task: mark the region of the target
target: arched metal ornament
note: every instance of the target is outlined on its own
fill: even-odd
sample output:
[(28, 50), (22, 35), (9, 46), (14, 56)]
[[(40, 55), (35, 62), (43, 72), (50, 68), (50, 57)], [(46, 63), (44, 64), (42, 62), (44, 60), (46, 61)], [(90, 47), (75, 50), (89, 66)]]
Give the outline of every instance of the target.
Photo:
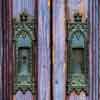
[[(67, 90), (68, 90), (67, 92), (69, 93), (74, 90), (78, 92), (80, 92), (82, 90), (87, 91), (87, 87), (88, 87), (87, 83), (87, 79), (85, 73), (84, 74), (84, 69), (87, 70), (85, 69), (87, 66), (86, 62), (87, 56), (87, 32), (88, 34), (87, 22), (82, 22), (82, 15), (81, 17), (79, 13), (78, 13), (76, 14), (75, 14), (74, 18), (74, 22), (68, 23), (68, 30), (69, 34), (68, 38), (69, 50), (68, 48), (69, 53), (68, 56), (69, 54), (68, 70), (68, 79)], [(83, 62), (82, 65), (78, 63), (75, 62), (75, 60), (78, 61), (75, 59), (79, 59), (76, 57), (81, 55), (78, 54), (81, 54), (83, 61), (81, 62)], [(83, 69), (83, 72), (80, 70)], [(80, 60), (81, 58), (81, 57), (79, 58)]]
[(33, 60), (32, 53), (32, 49), (34, 45), (35, 36), (33, 32), (34, 32), (35, 25), (34, 21), (36, 20), (33, 20), (34, 17), (27, 16), (29, 15), (25, 12), (22, 12), (18, 18), (14, 19), (14, 32), (15, 48), (16, 48), (15, 50), (16, 60), (15, 58), (16, 65), (14, 66), (16, 66), (15, 70), (16, 74), (15, 72), (14, 85), (14, 93), (16, 93), (18, 91), (22, 91), (24, 93), (27, 91), (31, 91), (33, 94), (34, 90), (34, 85), (33, 72), (33, 68), (34, 66), (32, 64), (32, 58)]

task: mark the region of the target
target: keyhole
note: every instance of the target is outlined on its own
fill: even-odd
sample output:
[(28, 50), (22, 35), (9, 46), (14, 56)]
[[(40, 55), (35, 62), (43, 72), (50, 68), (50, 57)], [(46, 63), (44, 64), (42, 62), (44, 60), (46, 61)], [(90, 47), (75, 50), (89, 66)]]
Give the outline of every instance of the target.
[(23, 56), (23, 63), (26, 63), (27, 59), (27, 57), (25, 56)]

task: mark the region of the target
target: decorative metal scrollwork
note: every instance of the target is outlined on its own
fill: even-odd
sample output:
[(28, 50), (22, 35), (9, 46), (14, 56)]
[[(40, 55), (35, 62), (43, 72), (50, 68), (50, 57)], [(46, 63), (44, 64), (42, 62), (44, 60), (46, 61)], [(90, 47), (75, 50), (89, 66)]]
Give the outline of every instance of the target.
[(68, 75), (67, 88), (67, 92), (69, 93), (74, 90), (78, 92), (83, 91), (81, 90), (87, 91), (88, 87), (87, 80), (87, 75), (86, 75), (88, 70), (87, 61), (88, 63), (87, 54), (87, 34), (88, 30), (87, 26), (87, 22), (82, 22), (82, 16), (78, 13), (76, 13), (74, 17), (74, 22), (68, 23), (68, 34), (69, 32), (68, 41), (68, 56), (69, 54), (68, 58), (69, 56), (68, 67)]
[(16, 63), (15, 67), (16, 66), (15, 70), (16, 70), (14, 81), (14, 92), (16, 93), (18, 91), (22, 91), (24, 93), (27, 91), (32, 91), (30, 92), (34, 93), (34, 84), (35, 86), (33, 75), (34, 65), (32, 63), (34, 60), (34, 56), (33, 58), (32, 53), (34, 46), (35, 36), (34, 32), (35, 26), (35, 20), (33, 18), (35, 17), (30, 17), (26, 12), (22, 12), (18, 18), (14, 19), (14, 34), (15, 46), (16, 50), (15, 48), (16, 61), (15, 61)]

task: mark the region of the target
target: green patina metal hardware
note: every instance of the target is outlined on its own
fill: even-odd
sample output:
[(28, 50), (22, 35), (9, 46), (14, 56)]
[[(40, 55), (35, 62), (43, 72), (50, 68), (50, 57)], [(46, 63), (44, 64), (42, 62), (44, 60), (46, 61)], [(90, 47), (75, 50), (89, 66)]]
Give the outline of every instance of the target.
[(68, 34), (69, 32), (68, 39), (68, 53), (69, 51), (68, 55), (69, 59), (68, 64), (68, 73), (67, 88), (67, 92), (69, 93), (74, 90), (78, 92), (80, 92), (82, 90), (87, 91), (88, 84), (87, 83), (87, 66), (88, 68), (87, 64), (88, 60), (87, 59), (87, 36), (88, 38), (87, 33), (88, 33), (87, 22), (82, 22), (82, 16), (78, 13), (77, 12), (74, 16), (74, 22), (69, 22), (68, 25)]
[(14, 81), (14, 93), (15, 93), (20, 90), (21, 91), (24, 93), (27, 91), (31, 91), (33, 94), (35, 91), (35, 81), (33, 75), (34, 66), (33, 61), (35, 60), (31, 60), (35, 58), (32, 56), (32, 52), (34, 47), (35, 36), (34, 31), (35, 33), (35, 27), (36, 25), (34, 17), (30, 16), (25, 12), (22, 12), (19, 17), (14, 19), (13, 22), (14, 28), (13, 26), (14, 30), (14, 36), (15, 46), (16, 50), (15, 48), (16, 62), (15, 60), (16, 64), (15, 67), (16, 65), (15, 72), (16, 70)]

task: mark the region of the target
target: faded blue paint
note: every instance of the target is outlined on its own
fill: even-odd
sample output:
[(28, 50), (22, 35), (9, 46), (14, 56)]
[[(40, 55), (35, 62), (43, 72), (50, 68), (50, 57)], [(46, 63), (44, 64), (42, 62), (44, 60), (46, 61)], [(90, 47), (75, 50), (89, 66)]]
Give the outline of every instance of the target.
[(16, 100), (26, 100), (24, 98), (24, 94), (20, 91), (18, 91), (16, 95)]
[(84, 3), (84, 7), (85, 19), (88, 15), (88, 0), (68, 0), (67, 3), (68, 1), (67, 6), (68, 4), (69, 13), (68, 13), (71, 19), (72, 18), (73, 18), (75, 12), (78, 12), (80, 9), (80, 3), (83, 2)]
[(32, 40), (27, 34), (24, 38), (23, 35), (20, 35), (16, 40), (16, 46), (19, 47), (31, 47), (32, 45)]
[(92, 42), (93, 42), (92, 37), (93, 39), (92, 30), (93, 30), (92, 27), (93, 21), (92, 23), (93, 19), (93, 16), (92, 18), (93, 14), (93, 8), (92, 10), (93, 6), (93, 1), (95, 0), (88, 0), (89, 4), (89, 19), (88, 17), (89, 21), (89, 35), (90, 33), (89, 38), (89, 80), (90, 80), (89, 84), (90, 88), (89, 89), (89, 100), (92, 100), (93, 96), (93, 94), (92, 94), (94, 90), (93, 89), (93, 65), (92, 62), (93, 64), (92, 56), (93, 58), (92, 47), (93, 47)]
[(75, 33), (77, 34), (73, 34), (71, 38), (71, 47), (74, 48), (79, 48), (77, 47), (81, 48), (84, 48), (85, 44), (83, 43), (85, 43), (83, 35), (79, 33)]
[(71, 96), (70, 95), (69, 100), (89, 100), (88, 96), (80, 96), (82, 95), (78, 96), (77, 95), (75, 96)]
[(24, 94), (20, 91), (18, 91), (16, 95), (16, 100), (33, 100), (33, 97), (30, 91), (28, 91)]
[(54, 46), (54, 59), (53, 74), (53, 94), (54, 98), (52, 99), (57, 100), (65, 100), (65, 70), (64, 66), (65, 60), (64, 62), (65, 58), (64, 60), (65, 56), (65, 27), (64, 20), (65, 22), (64, 13), (64, 0), (53, 0), (53, 34), (54, 40), (53, 38)]
[(98, 78), (99, 73), (98, 66), (99, 68), (98, 54), (99, 56), (98, 52), (99, 44), (98, 46), (99, 39), (98, 41), (99, 35), (98, 37), (99, 33), (99, 25), (98, 27), (99, 23), (99, 14), (98, 16), (99, 5), (98, 0), (90, 0), (89, 3), (89, 15), (90, 13), (88, 20), (89, 18), (90, 25), (89, 23), (90, 27), (90, 38), (89, 51), (90, 49), (89, 54), (90, 54), (89, 58), (90, 62), (89, 61), (90, 76), (90, 80), (89, 84), (90, 82), (89, 86), (90, 84), (90, 88), (89, 92), (90, 94), (89, 98), (90, 96), (89, 100), (99, 100), (98, 96), (99, 92), (98, 90), (99, 90), (98, 84), (98, 80), (99, 76)]
[(95, 70), (96, 68), (95, 75), (96, 73), (95, 78), (96, 82), (95, 87), (95, 100), (99, 100), (99, 83), (98, 85), (99, 79), (99, 57), (98, 59), (99, 55), (99, 20), (100, 20), (99, 16), (100, 18), (99, 13), (99, 5), (100, 7), (99, 2), (98, 0), (95, 0), (95, 8), (94, 6), (95, 12), (94, 16), (95, 18), (95, 24), (92, 24), (96, 26), (94, 26), (95, 28), (95, 50), (96, 48), (95, 53)]
[(39, 15), (38, 20), (38, 99), (41, 100), (50, 100), (50, 29), (49, 12), (50, 14), (48, 6), (48, 0), (38, 0), (38, 17)]
[(19, 15), (20, 13), (24, 11), (24, 10), (28, 12), (28, 14), (33, 16), (34, 14), (35, 0), (13, 0), (13, 10), (14, 8), (13, 13), (14, 18), (15, 17)]
[(33, 100), (33, 97), (31, 92), (29, 91), (27, 91), (25, 95), (25, 99), (23, 100)]
[(98, 37), (99, 33), (99, 25), (98, 27), (99, 23), (98, 12), (99, 9), (98, 0), (93, 0), (92, 3), (93, 1), (93, 5), (90, 7), (94, 10), (92, 12), (91, 10), (92, 16), (91, 15), (92, 19), (92, 34), (90, 35), (94, 36), (92, 38), (93, 43), (92, 41), (92, 47), (93, 45), (92, 50), (93, 50), (92, 53), (93, 57), (92, 55), (93, 62), (92, 65), (93, 63), (92, 69), (93, 67), (93, 76), (92, 80), (93, 84), (93, 89), (92, 94), (93, 96), (92, 100), (99, 100), (98, 96), (99, 92), (98, 79), (99, 72), (98, 71), (99, 64), (98, 57), (99, 53), (98, 55), (99, 44), (98, 46), (99, 39), (98, 41), (99, 35)]

